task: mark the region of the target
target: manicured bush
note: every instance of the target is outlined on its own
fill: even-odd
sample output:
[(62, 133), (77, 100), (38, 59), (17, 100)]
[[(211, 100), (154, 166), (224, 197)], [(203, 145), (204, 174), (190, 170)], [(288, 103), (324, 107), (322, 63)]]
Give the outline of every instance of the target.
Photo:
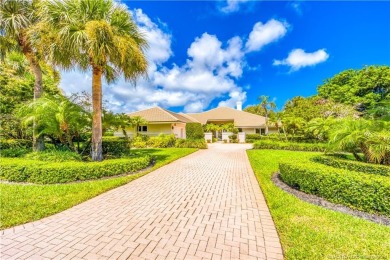
[(19, 139), (0, 139), (0, 148), (1, 150), (6, 149), (26, 148), (31, 148), (32, 146), (32, 142), (31, 140)]
[(115, 137), (105, 136), (102, 141), (102, 145), (103, 155), (119, 156), (125, 154), (129, 153), (130, 145), (130, 141), (128, 138), (122, 137)]
[(367, 173), (370, 174), (374, 174), (386, 176), (390, 176), (390, 167), (386, 166), (379, 165), (366, 163), (362, 162), (348, 160), (336, 158), (332, 156), (317, 156), (312, 158), (312, 161), (327, 165), (336, 168), (346, 169), (347, 170)]
[(262, 141), (256, 141), (254, 144), (254, 149), (270, 149), (285, 150), (306, 151), (326, 151), (328, 146), (327, 144), (321, 143), (301, 143), (283, 142), (264, 140), (260, 140)]
[(146, 146), (152, 148), (166, 148), (175, 146), (175, 143), (176, 139), (174, 135), (167, 135), (161, 134), (158, 136), (154, 136), (149, 138), (146, 142)]
[(30, 148), (13, 148), (11, 149), (0, 149), (0, 156), (3, 157), (12, 157), (10, 158), (22, 157), (27, 154), (31, 152), (33, 150)]
[(42, 184), (64, 183), (83, 180), (98, 179), (100, 178), (135, 172), (145, 168), (151, 163), (151, 157), (147, 156), (131, 159), (127, 158), (119, 159), (106, 160), (102, 162), (72, 162), (50, 163), (40, 161), (20, 159), (0, 159), (0, 165), (2, 169), (0, 173), (0, 179), (5, 180), (19, 182), (28, 182)]
[(196, 140), (204, 138), (204, 132), (201, 124), (199, 123), (187, 123), (186, 126), (186, 138), (190, 140)]
[(207, 145), (204, 139), (193, 140), (183, 139), (177, 139), (175, 145), (176, 148), (192, 148), (207, 149)]
[(237, 134), (233, 134), (228, 136), (230, 144), (231, 143), (238, 143), (238, 138)]
[(390, 178), (385, 176), (363, 174), (343, 169), (338, 169), (306, 160), (286, 162), (279, 163), (281, 177), (285, 183), (304, 192), (317, 195), (335, 203), (343, 204), (352, 208), (368, 212), (379, 213), (390, 216)]
[(58, 162), (73, 161), (82, 161), (82, 159), (81, 155), (75, 152), (58, 150), (44, 150), (46, 151), (33, 152), (29, 153), (24, 156), (25, 159), (35, 160), (42, 161)]
[(259, 135), (261, 134), (246, 134), (246, 139), (257, 140), (261, 140), (262, 138), (263, 137)]

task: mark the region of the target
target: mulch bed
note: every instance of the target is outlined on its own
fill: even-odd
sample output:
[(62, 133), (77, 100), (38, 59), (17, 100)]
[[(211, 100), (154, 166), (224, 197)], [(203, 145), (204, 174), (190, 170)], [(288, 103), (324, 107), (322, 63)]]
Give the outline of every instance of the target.
[(332, 203), (322, 198), (315, 195), (305, 193), (301, 191), (295, 189), (289, 186), (281, 180), (279, 172), (272, 174), (271, 181), (278, 187), (287, 192), (297, 197), (302, 200), (310, 203), (316, 205), (332, 210), (348, 214), (354, 216), (362, 218), (376, 223), (385, 225), (390, 227), (390, 218), (382, 215), (377, 215), (352, 209), (348, 207), (341, 205)]

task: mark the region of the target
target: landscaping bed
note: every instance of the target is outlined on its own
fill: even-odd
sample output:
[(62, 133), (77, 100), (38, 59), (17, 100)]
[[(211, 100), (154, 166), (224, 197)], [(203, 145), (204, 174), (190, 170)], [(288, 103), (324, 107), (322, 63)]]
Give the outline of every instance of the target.
[(74, 183), (64, 184), (42, 185), (31, 184), (31, 185), (10, 184), (0, 183), (0, 207), (1, 211), (0, 218), (0, 229), (4, 229), (10, 227), (37, 220), (56, 213), (60, 212), (94, 197), (109, 190), (123, 185), (143, 176), (148, 173), (173, 161), (197, 151), (197, 149), (177, 148), (168, 148), (164, 149), (133, 149), (131, 154), (135, 157), (144, 157), (148, 156), (155, 159), (155, 164), (147, 170), (125, 176)]
[(283, 150), (304, 151), (325, 151), (328, 149), (328, 145), (324, 143), (305, 143), (285, 142), (279, 141), (265, 140), (261, 140), (259, 141), (255, 141), (254, 144), (253, 148), (256, 149), (270, 149)]
[(308, 160), (322, 153), (275, 150), (248, 150), (248, 156), (257, 179), (265, 197), (280, 238), (286, 259), (325, 259), (329, 258), (334, 259), (362, 258), (373, 259), (387, 259), (390, 254), (390, 227), (372, 222), (343, 213), (330, 210), (303, 201), (295, 196), (284, 191), (278, 187), (272, 182), (271, 177), (278, 169), (280, 162)]

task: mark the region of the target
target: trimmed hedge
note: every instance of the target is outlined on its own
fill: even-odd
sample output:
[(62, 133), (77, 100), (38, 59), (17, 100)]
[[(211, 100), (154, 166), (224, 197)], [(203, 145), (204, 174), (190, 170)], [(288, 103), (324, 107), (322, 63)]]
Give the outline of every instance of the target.
[(175, 145), (176, 148), (192, 148), (207, 149), (208, 147), (204, 139), (193, 140), (183, 139), (177, 139)]
[(31, 140), (19, 139), (0, 139), (0, 148), (1, 150), (6, 149), (26, 148), (31, 148), (32, 146), (32, 142)]
[(158, 136), (153, 136), (149, 138), (146, 142), (146, 146), (148, 147), (155, 148), (162, 148), (173, 147), (175, 144), (176, 139), (174, 135), (167, 135), (161, 134)]
[(199, 123), (187, 123), (186, 126), (186, 138), (190, 140), (196, 140), (204, 138), (204, 132), (201, 124)]
[(58, 162), (73, 161), (82, 161), (82, 159), (81, 155), (75, 152), (68, 151), (54, 150), (46, 150), (44, 151), (36, 152), (32, 152), (25, 155), (24, 158), (26, 159), (42, 161)]
[(11, 149), (1, 149), (0, 152), (0, 157), (11, 157), (13, 158), (18, 157), (22, 157), (27, 154), (33, 151), (32, 150), (31, 148), (13, 148)]
[(42, 184), (64, 183), (85, 180), (98, 179), (100, 178), (135, 172), (145, 168), (151, 163), (151, 157), (145, 155), (145, 157), (126, 159), (114, 159), (101, 162), (72, 162), (50, 163), (40, 161), (19, 159), (1, 159), (0, 164), (1, 170), (0, 175), (0, 179), (3, 180), (18, 182), (26, 182)]
[(390, 167), (386, 166), (370, 164), (362, 162), (347, 160), (343, 159), (335, 158), (331, 156), (316, 156), (311, 159), (312, 161), (316, 162), (336, 168), (346, 169), (347, 170), (367, 173), (368, 174), (374, 174), (386, 176), (390, 176)]
[(261, 140), (262, 138), (263, 137), (259, 134), (246, 134), (246, 139), (255, 140)]
[(124, 137), (104, 136), (102, 140), (102, 146), (103, 154), (106, 155), (112, 155), (116, 156), (126, 154), (128, 154), (130, 149), (130, 143), (129, 139)]
[(262, 141), (256, 141), (254, 144), (253, 148), (256, 149), (269, 149), (284, 150), (305, 151), (326, 151), (328, 146), (327, 144), (321, 143), (301, 143), (283, 142), (264, 140), (260, 140)]
[(343, 169), (337, 169), (306, 160), (302, 161), (288, 162), (283, 162), (279, 164), (281, 177), (285, 183), (304, 192), (317, 195), (335, 203), (343, 204), (352, 208), (373, 213), (379, 213), (390, 216), (390, 178), (384, 176), (363, 174)]

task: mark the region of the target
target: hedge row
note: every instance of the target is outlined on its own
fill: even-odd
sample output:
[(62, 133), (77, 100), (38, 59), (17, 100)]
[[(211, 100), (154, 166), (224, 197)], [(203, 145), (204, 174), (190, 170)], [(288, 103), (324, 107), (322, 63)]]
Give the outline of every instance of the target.
[(118, 155), (125, 154), (129, 153), (130, 147), (130, 142), (128, 138), (120, 137), (109, 136), (105, 136), (102, 140), (102, 150), (104, 155)]
[(283, 162), (279, 164), (281, 177), (285, 183), (304, 192), (317, 195), (335, 203), (342, 204), (358, 210), (374, 213), (379, 213), (390, 216), (390, 178), (383, 176), (363, 174), (343, 169), (337, 169), (306, 160), (297, 162)]
[(283, 142), (263, 140), (259, 141), (255, 141), (253, 148), (256, 149), (271, 149), (284, 150), (305, 151), (326, 151), (328, 146), (327, 144), (321, 143), (301, 143)]
[(26, 148), (31, 148), (32, 146), (32, 142), (31, 140), (19, 139), (0, 139), (0, 148), (1, 150), (5, 149), (9, 149)]
[(186, 138), (190, 140), (196, 140), (204, 138), (204, 132), (201, 124), (199, 123), (187, 123), (186, 126)]
[(100, 178), (135, 172), (145, 168), (151, 163), (151, 157), (146, 156), (144, 157), (129, 159), (114, 159), (101, 162), (72, 162), (50, 163), (40, 161), (17, 159), (1, 159), (0, 164), (1, 170), (0, 175), (0, 179), (3, 180), (18, 182), (26, 182), (42, 184), (64, 183), (83, 180), (98, 179)]
[(316, 156), (311, 159), (312, 161), (327, 165), (335, 168), (339, 168), (348, 170), (353, 171), (362, 172), (370, 174), (374, 174), (386, 176), (390, 176), (390, 167), (379, 165), (370, 164), (362, 162), (347, 160), (336, 158), (329, 156)]
[(192, 140), (184, 139), (177, 139), (175, 145), (176, 148), (192, 148), (207, 149), (208, 147), (205, 141), (205, 139)]

